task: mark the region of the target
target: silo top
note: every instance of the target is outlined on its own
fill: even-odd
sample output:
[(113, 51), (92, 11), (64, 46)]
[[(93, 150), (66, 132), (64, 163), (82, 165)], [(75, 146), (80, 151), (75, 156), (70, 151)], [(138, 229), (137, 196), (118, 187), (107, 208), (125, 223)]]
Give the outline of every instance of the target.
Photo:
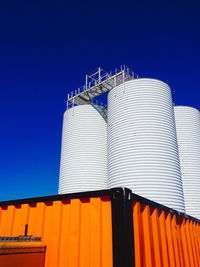
[(185, 203), (186, 213), (192, 216), (200, 219), (200, 112), (196, 109), (192, 107), (186, 106), (175, 106), (174, 109), (175, 115), (177, 136), (179, 152), (181, 168), (183, 185)]
[(59, 193), (68, 193), (103, 189), (107, 188), (107, 126), (106, 122), (97, 109), (90, 105), (80, 105), (67, 110), (64, 114), (63, 123), (62, 143), (61, 158), (60, 170), (59, 189)]
[(116, 87), (109, 92), (108, 97), (108, 132), (109, 174), (109, 187), (120, 186), (125, 186), (131, 188), (135, 193), (180, 211), (184, 212), (184, 203), (179, 160), (174, 117), (174, 114), (170, 87), (164, 82), (154, 79), (145, 78), (128, 81)]

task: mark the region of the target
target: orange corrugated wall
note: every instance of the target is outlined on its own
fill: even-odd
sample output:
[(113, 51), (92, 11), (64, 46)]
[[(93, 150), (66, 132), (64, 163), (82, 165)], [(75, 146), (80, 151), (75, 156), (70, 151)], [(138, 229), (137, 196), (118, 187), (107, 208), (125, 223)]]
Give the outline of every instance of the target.
[(112, 256), (112, 229), (111, 206), (111, 202), (109, 197), (97, 197), (93, 198), (81, 199), (61, 200), (35, 203), (31, 204), (11, 205), (0, 208), (0, 236), (13, 236), (24, 235), (25, 224), (28, 224), (28, 235), (39, 236), (46, 245), (45, 267), (86, 267), (90, 266), (101, 267), (112, 267), (113, 265)]
[(134, 238), (135, 254), (135, 267), (196, 267), (200, 266), (200, 224), (194, 220), (181, 217), (176, 214), (173, 214), (139, 202), (134, 202), (133, 205)]

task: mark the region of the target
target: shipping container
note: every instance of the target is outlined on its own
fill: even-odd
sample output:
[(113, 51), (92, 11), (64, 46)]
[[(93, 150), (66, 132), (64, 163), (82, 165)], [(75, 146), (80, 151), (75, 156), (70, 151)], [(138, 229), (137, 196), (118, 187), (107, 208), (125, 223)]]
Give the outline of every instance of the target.
[(178, 266), (183, 267), (200, 266), (200, 222), (196, 219), (166, 207), (134, 194), (128, 188), (116, 188), (108, 190), (95, 191), (42, 197), (0, 202), (0, 266), (7, 267), (20, 267), (24, 266), (35, 267), (130, 267)]

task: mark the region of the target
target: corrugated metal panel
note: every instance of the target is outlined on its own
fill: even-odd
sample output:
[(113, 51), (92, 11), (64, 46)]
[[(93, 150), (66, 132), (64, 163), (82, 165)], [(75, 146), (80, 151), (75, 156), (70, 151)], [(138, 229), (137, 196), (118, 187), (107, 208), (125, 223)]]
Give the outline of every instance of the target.
[(28, 235), (41, 236), (42, 240), (46, 245), (46, 250), (45, 267), (73, 267), (77, 266), (84, 267), (88, 266), (103, 267), (112, 267), (112, 230), (111, 207), (110, 197), (93, 197), (85, 199), (71, 199), (24, 204), (4, 206), (0, 210), (0, 236), (15, 236), (24, 234), (25, 225), (28, 224)]
[(106, 189), (107, 187), (107, 123), (98, 111), (92, 105), (79, 105), (81, 106), (76, 106), (68, 110), (64, 113), (63, 124), (61, 158), (60, 167), (59, 190), (60, 194), (75, 192)]
[(133, 207), (134, 237), (135, 255), (135, 267), (169, 267), (173, 266), (180, 267), (195, 267), (200, 266), (200, 224), (194, 220), (181, 217), (181, 216), (144, 204), (134, 200)]
[(177, 137), (182, 177), (184, 196), (186, 213), (192, 216), (196, 217), (200, 219), (200, 112), (196, 109), (191, 107), (183, 106), (175, 106), (174, 108), (176, 125)]
[(109, 188), (116, 187), (128, 187), (135, 193), (152, 200), (180, 211), (184, 213), (184, 202), (178, 151), (171, 91), (168, 85), (158, 80), (152, 79), (139, 79), (126, 82), (116, 87), (109, 92), (108, 97), (108, 165), (109, 175), (108, 182)]

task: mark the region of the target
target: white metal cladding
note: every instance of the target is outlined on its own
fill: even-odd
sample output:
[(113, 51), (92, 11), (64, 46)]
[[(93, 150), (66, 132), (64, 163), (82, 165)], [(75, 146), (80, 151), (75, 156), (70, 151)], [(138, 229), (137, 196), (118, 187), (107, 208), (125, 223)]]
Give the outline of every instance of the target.
[(59, 190), (59, 194), (66, 193), (94, 190), (107, 189), (107, 123), (96, 109), (90, 105), (81, 105), (79, 106), (75, 106), (64, 113), (62, 138), (61, 159), (60, 167)]
[(177, 136), (179, 152), (180, 161), (182, 177), (185, 205), (186, 213), (199, 219), (200, 219), (200, 114), (198, 110), (191, 107), (183, 106), (176, 106), (174, 107), (176, 126)]
[(172, 100), (171, 91), (168, 85), (158, 80), (150, 79), (139, 79), (132, 80), (118, 86), (111, 90), (108, 96), (108, 188), (122, 186), (130, 188), (135, 193), (184, 213), (184, 201), (179, 160)]

